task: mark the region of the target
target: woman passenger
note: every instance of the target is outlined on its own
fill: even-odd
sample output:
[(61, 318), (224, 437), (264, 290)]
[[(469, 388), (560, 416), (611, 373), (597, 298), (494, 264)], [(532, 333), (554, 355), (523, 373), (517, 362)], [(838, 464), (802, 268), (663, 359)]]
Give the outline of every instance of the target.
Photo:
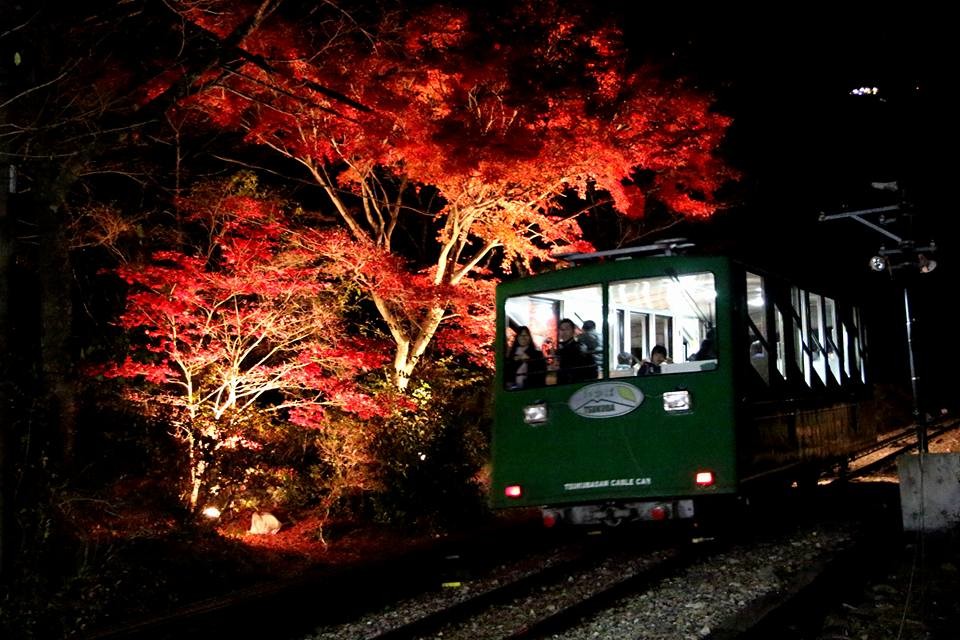
[(534, 346), (531, 333), (528, 327), (522, 325), (516, 332), (515, 337), (506, 354), (505, 371), (505, 383), (508, 389), (529, 388), (543, 386), (545, 382), (546, 362), (542, 353)]

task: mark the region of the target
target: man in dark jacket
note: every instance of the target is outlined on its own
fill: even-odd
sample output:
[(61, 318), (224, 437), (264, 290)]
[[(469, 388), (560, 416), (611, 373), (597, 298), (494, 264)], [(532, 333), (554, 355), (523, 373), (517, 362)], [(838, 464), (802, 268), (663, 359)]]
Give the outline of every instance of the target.
[(598, 370), (594, 358), (586, 352), (585, 346), (576, 339), (576, 326), (572, 320), (566, 318), (561, 320), (558, 326), (558, 343), (555, 353), (555, 357), (558, 365), (557, 378), (557, 383), (562, 384), (596, 379)]
[(583, 322), (581, 335), (578, 337), (578, 341), (584, 346), (585, 350), (594, 360), (599, 370), (603, 365), (603, 342), (602, 337), (597, 331), (595, 322), (592, 320), (587, 320)]

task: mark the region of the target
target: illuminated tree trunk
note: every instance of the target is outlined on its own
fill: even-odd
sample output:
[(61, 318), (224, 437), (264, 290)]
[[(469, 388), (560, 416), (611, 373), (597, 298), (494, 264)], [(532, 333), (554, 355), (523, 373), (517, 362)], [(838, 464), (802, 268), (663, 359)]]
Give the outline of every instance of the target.
[(379, 296), (373, 295), (374, 302), (386, 321), (396, 344), (391, 381), (396, 388), (402, 391), (408, 387), (412, 375), (417, 365), (437, 331), (444, 316), (444, 309), (438, 306), (428, 310), (421, 323), (412, 331), (404, 329), (404, 324), (398, 316), (397, 312), (391, 309)]
[[(395, 344), (391, 381), (396, 388), (402, 391), (408, 387), (412, 373), (443, 318), (443, 308), (430, 310), (423, 323), (418, 326), (408, 321), (408, 310), (395, 308), (374, 291), (367, 291), (387, 326)], [(368, 229), (342, 198), (340, 189), (325, 167), (315, 164), (308, 159), (290, 156), (299, 161), (309, 170), (316, 181), (325, 191), (354, 238), (361, 242), (372, 241), (379, 246), (389, 248), (392, 231), (395, 227), (397, 210), (387, 207), (388, 215), (387, 221), (382, 217)], [(369, 211), (370, 206), (377, 207), (377, 203), (368, 200), (366, 204)], [(368, 222), (375, 220), (368, 215)]]
[(206, 467), (206, 463), (202, 456), (196, 436), (189, 430), (186, 437), (186, 442), (189, 454), (189, 466), (190, 478), (188, 503), (191, 513), (195, 513), (198, 505), (200, 492), (203, 482), (203, 478)]

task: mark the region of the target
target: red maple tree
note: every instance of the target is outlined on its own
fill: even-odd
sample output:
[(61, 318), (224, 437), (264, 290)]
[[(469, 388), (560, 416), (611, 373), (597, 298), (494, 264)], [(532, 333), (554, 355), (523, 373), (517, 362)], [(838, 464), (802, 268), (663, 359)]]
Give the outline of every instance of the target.
[[(520, 2), (498, 17), (437, 6), (402, 15), (389, 13), (370, 28), (333, 29), (319, 10), (306, 15), (264, 14), (274, 3), (250, 4), (212, 0), (181, 5), (183, 18), (234, 47), (235, 61), (228, 67), (207, 72), (193, 81), (190, 97), (179, 104), (215, 127), (244, 131), (246, 140), (298, 162), (327, 194), (347, 228), (352, 249), (339, 251), (382, 316), (395, 343), (392, 382), (402, 390), (440, 327), (455, 317), (456, 298), (465, 290), (476, 292), (493, 260), (508, 270), (550, 260), (555, 250), (590, 250), (575, 217), (561, 214), (559, 195), (592, 185), (609, 193), (613, 204), (626, 216), (640, 217), (652, 198), (679, 216), (708, 217), (718, 208), (712, 194), (731, 173), (713, 155), (729, 122), (710, 108), (710, 100), (675, 81), (661, 80), (653, 70), (629, 68), (619, 30), (568, 12), (557, 2)], [(408, 263), (392, 257), (401, 252), (400, 231), (428, 223), (432, 240), (428, 258)], [(356, 255), (375, 256), (379, 271), (372, 275), (355, 268)], [(642, 184), (630, 179), (639, 169), (646, 176)], [(248, 23), (258, 27), (237, 36)]]
[(187, 502), (195, 509), (205, 479), (204, 473), (222, 448), (257, 448), (261, 445), (245, 417), (254, 412), (278, 413), (296, 428), (324, 428), (326, 412), (332, 407), (363, 419), (390, 413), (394, 408), (387, 399), (371, 397), (355, 383), (358, 375), (386, 364), (383, 347), (349, 333), (343, 327), (341, 294), (330, 282), (323, 256), (305, 247), (276, 199), (251, 193), (249, 185), (240, 190), (209, 183), (181, 201), (182, 221), (188, 235), (204, 239), (197, 245), (184, 249), (156, 251), (146, 263), (123, 265), (114, 271), (130, 286), (120, 324), (132, 341), (125, 361), (104, 368), (104, 375), (131, 380), (127, 395), (167, 407), (175, 435), (184, 444), (189, 460), (190, 478)]

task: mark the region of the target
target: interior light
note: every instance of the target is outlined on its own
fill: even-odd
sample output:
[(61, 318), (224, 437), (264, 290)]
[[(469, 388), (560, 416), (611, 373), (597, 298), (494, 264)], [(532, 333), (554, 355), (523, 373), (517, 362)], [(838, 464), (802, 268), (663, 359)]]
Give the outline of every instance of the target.
[(537, 403), (539, 404), (528, 405), (523, 408), (524, 422), (528, 424), (539, 424), (547, 421), (547, 406), (543, 403)]
[(715, 481), (713, 471), (701, 471), (696, 473), (695, 480), (697, 486), (702, 487), (707, 487), (713, 485)]
[(679, 390), (681, 391), (664, 392), (663, 397), (663, 410), (666, 412), (683, 412), (691, 410), (691, 399), (689, 391), (685, 390)]
[(516, 499), (522, 497), (522, 487), (519, 485), (512, 485), (505, 487), (504, 492), (506, 497)]
[(874, 271), (879, 272), (883, 271), (887, 269), (887, 261), (885, 257), (878, 255), (871, 257), (869, 264), (870, 268)]

